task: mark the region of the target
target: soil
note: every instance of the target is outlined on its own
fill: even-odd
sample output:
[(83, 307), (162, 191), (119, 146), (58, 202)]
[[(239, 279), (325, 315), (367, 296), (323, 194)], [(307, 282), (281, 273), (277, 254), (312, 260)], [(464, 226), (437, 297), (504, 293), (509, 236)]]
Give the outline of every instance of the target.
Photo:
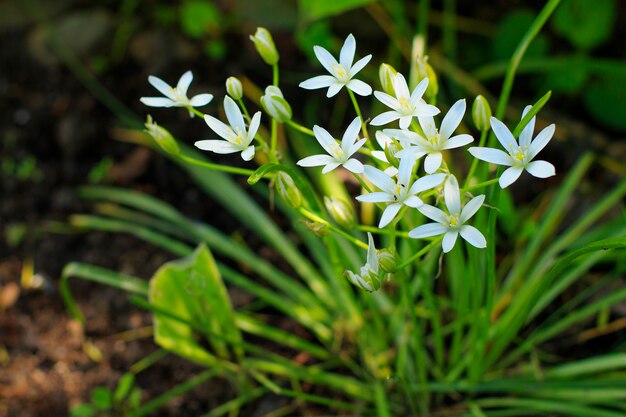
[[(71, 319), (58, 292), (58, 279), (65, 264), (74, 261), (89, 263), (147, 279), (172, 255), (130, 236), (90, 232), (85, 235), (62, 225), (72, 213), (88, 213), (91, 207), (77, 198), (75, 188), (89, 181), (126, 187), (148, 193), (173, 204), (186, 214), (195, 218), (209, 218), (229, 233), (240, 226), (195, 190), (186, 176), (155, 152), (110, 139), (118, 135), (119, 120), (87, 89), (47, 45), (44, 27), (12, 2), (0, 4), (0, 35), (0, 131), (3, 137), (0, 146), (0, 230), (4, 231), (0, 243), (0, 417), (66, 416), (70, 407), (89, 401), (92, 390), (99, 385), (113, 389), (121, 376), (136, 362), (157, 349), (144, 328), (151, 325), (151, 316), (129, 303), (126, 295), (105, 286), (74, 281), (71, 289), (86, 318), (86, 327)], [(146, 81), (149, 74), (157, 74), (172, 84), (186, 70), (193, 67), (196, 77), (191, 91), (211, 91), (217, 98), (223, 95), (222, 81), (230, 74), (253, 73), (258, 59), (244, 33), (254, 32), (252, 27), (224, 37), (234, 57), (214, 64), (201, 53), (202, 43), (183, 37), (178, 31), (145, 24), (132, 32), (118, 61), (102, 60), (109, 52), (104, 45), (113, 32), (113, 22), (122, 2), (108, 1), (98, 8), (85, 1), (43, 2), (41, 10), (57, 29), (74, 30), (72, 50), (96, 72), (97, 78), (138, 116), (148, 113), (137, 98), (155, 93)], [(142, 388), (144, 402), (202, 371), (202, 367), (169, 355), (138, 376), (137, 384)], [(201, 415), (234, 395), (227, 383), (206, 383), (189, 393), (168, 403), (152, 415), (159, 416)], [(593, 138), (592, 149), (607, 145), (606, 134), (558, 114), (563, 129), (557, 144), (567, 133), (569, 140), (589, 146), (588, 138)], [(199, 130), (208, 133), (199, 120), (190, 123), (183, 112), (154, 110), (161, 123), (185, 138), (194, 138)], [(259, 414), (281, 404), (278, 399), (269, 395), (254, 406)], [(577, 153), (565, 153), (557, 163), (566, 166), (577, 157)], [(290, 67), (307, 66), (294, 52)], [(617, 147), (611, 153), (615, 159), (626, 151)], [(103, 175), (96, 175), (95, 166), (104, 166)], [(279, 38), (281, 48), (295, 48)]]

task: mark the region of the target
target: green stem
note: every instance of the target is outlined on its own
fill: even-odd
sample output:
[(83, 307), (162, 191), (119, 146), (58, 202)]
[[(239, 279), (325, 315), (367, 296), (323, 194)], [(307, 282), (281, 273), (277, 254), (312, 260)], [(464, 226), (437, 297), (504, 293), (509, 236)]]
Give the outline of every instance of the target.
[(418, 24), (417, 33), (423, 36), (424, 41), (424, 45), (427, 45), (428, 37), (428, 15), (430, 7), (430, 0), (420, 0), (418, 12)]
[(438, 245), (442, 240), (444, 236), (440, 236), (427, 245), (415, 254), (405, 261), (401, 263), (398, 267), (398, 269), (403, 269), (415, 261), (428, 252), (434, 247)]
[(203, 120), (204, 120), (204, 116), (206, 115), (193, 107), (189, 106), (186, 106), (186, 109), (190, 112), (198, 116)]
[(255, 171), (243, 168), (217, 164), (206, 162), (182, 155), (175, 156), (182, 161), (194, 165), (218, 171), (230, 173), (239, 175), (248, 176), (252, 175)]
[(461, 189), (461, 193), (462, 193), (476, 189), (482, 188), (496, 183), (499, 181), (499, 178), (495, 178), (490, 180), (489, 180), (467, 187), (463, 187), (465, 188)]
[(353, 176), (357, 179), (363, 188), (370, 193), (372, 192), (371, 188), (369, 186), (361, 176), (352, 172)]
[(272, 65), (273, 85), (276, 86), (278, 86), (279, 82), (279, 68), (277, 64), (273, 64), (275, 65)]
[(331, 231), (332, 231), (343, 237), (352, 243), (366, 250), (368, 249), (368, 245), (352, 236), (339, 228), (335, 226), (328, 221), (309, 211), (302, 207), (298, 208), (298, 212), (310, 220), (327, 225)]
[(278, 124), (277, 120), (273, 119), (271, 121), (271, 140), (269, 153), (269, 157), (272, 162), (277, 163), (278, 163), (278, 159), (276, 155), (277, 141), (278, 131), (277, 133), (278, 128)]
[(366, 125), (359, 107), (358, 103), (354, 94), (350, 89), (346, 88), (349, 94), (351, 100), (355, 109), (356, 113), (359, 118), (361, 122), (361, 124), (363, 135), (367, 140), (366, 145), (372, 149), (373, 144), (372, 146), (369, 136)]
[[(473, 158), (471, 166), (465, 181), (464, 188), (467, 188), (471, 180), (478, 165), (479, 159), (477, 158)], [(486, 141), (489, 130), (485, 130), (481, 132), (481, 135), (478, 146), (483, 148)]]
[(314, 131), (303, 126), (292, 120), (287, 120), (285, 123), (289, 126), (295, 130), (307, 135), (314, 137), (315, 137)]
[(248, 121), (252, 120), (247, 109), (242, 99), (238, 99), (237, 102), (242, 110)]

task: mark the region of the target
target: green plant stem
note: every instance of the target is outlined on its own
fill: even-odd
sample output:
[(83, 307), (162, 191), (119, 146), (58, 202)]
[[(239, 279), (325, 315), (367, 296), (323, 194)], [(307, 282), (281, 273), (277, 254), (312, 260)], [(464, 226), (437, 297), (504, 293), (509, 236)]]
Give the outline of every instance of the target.
[(203, 120), (204, 120), (204, 116), (206, 115), (193, 107), (189, 106), (184, 107), (190, 112), (201, 118)]
[(315, 137), (313, 130), (307, 128), (290, 119), (285, 122), (286, 124), (295, 130), (312, 137)]
[(271, 123), (271, 140), (270, 144), (269, 157), (272, 162), (277, 163), (279, 162), (278, 159), (276, 155), (277, 141), (278, 133), (278, 121), (272, 118)]
[[(478, 165), (479, 159), (477, 158), (472, 158), (472, 163), (471, 165), (464, 184), (463, 188), (467, 188), (471, 180)], [(487, 137), (489, 130), (489, 129), (482, 131), (481, 134), (478, 146), (480, 147), (484, 147)]]
[(237, 102), (246, 117), (246, 118), (249, 122), (251, 119), (251, 118), (248, 111), (246, 106), (242, 99), (238, 99)]
[(279, 84), (279, 69), (278, 64), (274, 64), (273, 66), (272, 64), (272, 82), (274, 86), (278, 86)]
[(372, 192), (371, 188), (369, 186), (361, 176), (355, 173), (352, 173), (353, 175), (359, 182), (364, 189), (370, 193)]
[(353, 92), (348, 88), (346, 88), (352, 102), (357, 115), (361, 121), (361, 125), (363, 136), (367, 139), (366, 144), (370, 149), (373, 149), (373, 146), (370, 140), (368, 131), (357, 101), (355, 96)]
[(417, 20), (418, 22), (417, 33), (423, 36), (424, 42), (425, 47), (428, 41), (428, 16), (430, 8), (430, 0), (420, 0), (419, 4)]
[(474, 185), (468, 186), (467, 186), (461, 189), (461, 193), (464, 193), (473, 190), (486, 187), (490, 185), (492, 185), (498, 182), (500, 178), (494, 178), (489, 180)]
[(427, 253), (434, 247), (438, 245), (442, 241), (443, 237), (442, 235), (431, 242), (419, 251), (413, 255), (405, 261), (399, 264), (398, 269), (403, 269), (418, 259), (422, 256)]
[(368, 250), (368, 245), (339, 228), (335, 226), (331, 223), (315, 214), (309, 211), (302, 207), (301, 206), (298, 210), (301, 215), (302, 215), (310, 220), (327, 225), (329, 229), (356, 245), (364, 249)]
[(239, 175), (248, 176), (252, 175), (255, 171), (243, 168), (217, 164), (207, 162), (199, 160), (180, 154), (178, 155), (174, 156), (180, 160), (190, 164), (218, 171)]
[(362, 225), (358, 225), (353, 228), (360, 231), (367, 232), (378, 234), (391, 235), (395, 234), (398, 238), (408, 238), (408, 232), (395, 230), (394, 232), (386, 229), (379, 229), (378, 227), (372, 226)]

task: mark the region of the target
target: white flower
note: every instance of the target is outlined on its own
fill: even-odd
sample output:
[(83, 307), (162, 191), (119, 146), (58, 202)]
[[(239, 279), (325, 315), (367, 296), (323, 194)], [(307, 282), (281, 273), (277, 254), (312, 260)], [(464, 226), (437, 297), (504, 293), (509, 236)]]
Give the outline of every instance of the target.
[(351, 283), (367, 291), (372, 292), (380, 287), (380, 281), (379, 260), (371, 233), (368, 233), (368, 246), (367, 261), (365, 265), (360, 268), (359, 274), (356, 274), (349, 270), (345, 272)]
[[(148, 82), (166, 97), (143, 97), (139, 100), (144, 104), (153, 107), (198, 107), (206, 105), (213, 99), (213, 95), (209, 94), (200, 94), (195, 96), (190, 99), (187, 96), (187, 91), (193, 79), (193, 75), (191, 71), (186, 71), (180, 78), (176, 87), (172, 87), (159, 78), (154, 76), (149, 76)], [(190, 110), (190, 116), (193, 117), (193, 114)]]
[(317, 58), (324, 67), (331, 75), (324, 75), (311, 78), (300, 83), (300, 87), (306, 89), (318, 89), (328, 87), (327, 97), (332, 97), (338, 93), (344, 85), (355, 93), (364, 96), (372, 94), (372, 88), (364, 82), (353, 78), (370, 60), (373, 55), (368, 55), (362, 58), (353, 64), (356, 47), (356, 42), (354, 37), (351, 33), (346, 39), (341, 49), (339, 62), (324, 48), (320, 46), (314, 46), (314, 51)]
[(408, 131), (401, 131), (397, 133), (399, 136), (403, 135), (416, 145), (406, 148), (397, 154), (401, 158), (410, 157), (416, 159), (421, 157), (427, 155), (424, 162), (424, 168), (427, 173), (433, 173), (440, 167), (443, 157), (441, 151), (460, 147), (472, 142), (473, 138), (469, 134), (452, 135), (457, 128), (463, 118), (466, 108), (466, 104), (464, 99), (456, 102), (450, 109), (444, 118), (441, 124), (441, 129), (437, 130), (434, 120), (432, 116), (420, 116), (419, 121), (426, 137), (426, 139), (416, 133)]
[(315, 125), (313, 129), (316, 139), (329, 155), (322, 154), (306, 157), (297, 162), (298, 165), (305, 167), (319, 166), (324, 165), (322, 173), (326, 174), (341, 165), (348, 170), (356, 174), (363, 173), (363, 164), (356, 159), (350, 157), (362, 147), (366, 139), (357, 140), (360, 127), (360, 120), (357, 116), (349, 126), (342, 137), (341, 145), (322, 127)]
[(208, 126), (221, 137), (226, 140), (203, 140), (195, 142), (194, 145), (200, 149), (210, 151), (221, 154), (228, 154), (237, 152), (241, 152), (241, 156), (245, 161), (249, 161), (254, 157), (255, 151), (254, 145), (251, 144), (256, 134), (260, 124), (261, 112), (256, 112), (251, 119), (250, 124), (247, 131), (241, 111), (233, 99), (228, 96), (224, 97), (224, 108), (230, 127), (213, 116), (205, 115), (204, 119)]
[(459, 234), (470, 244), (478, 248), (486, 248), (486, 240), (480, 231), (474, 227), (465, 224), (478, 210), (482, 205), (486, 195), (478, 196), (469, 201), (461, 211), (460, 193), (458, 183), (454, 176), (450, 176), (446, 182), (444, 188), (444, 198), (448, 214), (435, 207), (425, 204), (420, 207), (419, 211), (424, 215), (435, 221), (437, 223), (430, 223), (419, 226), (409, 232), (409, 237), (414, 238), (422, 238), (444, 234), (442, 245), (443, 250), (446, 254), (453, 248)]
[(389, 203), (383, 212), (378, 227), (382, 228), (388, 225), (396, 216), (403, 205), (414, 208), (418, 208), (424, 204), (417, 194), (441, 184), (446, 177), (443, 173), (425, 176), (416, 180), (413, 184), (410, 183), (415, 160), (408, 158), (404, 158), (400, 163), (396, 182), (386, 174), (376, 168), (369, 166), (364, 166), (364, 175), (375, 185), (383, 191), (361, 195), (355, 198), (361, 202), (374, 203)]
[[(535, 156), (546, 146), (551, 139), (555, 131), (555, 125), (551, 124), (542, 130), (533, 141), (532, 137), (534, 129), (535, 119), (534, 116), (520, 134), (518, 144), (509, 129), (502, 122), (491, 116), (491, 126), (497, 138), (508, 154), (502, 150), (483, 147), (472, 147), (468, 150), (474, 157), (487, 162), (511, 167), (503, 172), (499, 179), (500, 187), (505, 188), (517, 180), (524, 170), (539, 178), (545, 178), (555, 175), (555, 168), (551, 163), (542, 160), (532, 161)], [(531, 106), (527, 106), (524, 111), (522, 117), (530, 110)]]
[(428, 79), (426, 78), (419, 83), (411, 94), (405, 79), (402, 74), (397, 73), (394, 79), (394, 89), (396, 98), (386, 93), (378, 91), (373, 92), (377, 99), (394, 110), (385, 112), (375, 117), (370, 123), (375, 126), (383, 125), (399, 119), (399, 124), (402, 129), (408, 129), (414, 116), (434, 116), (440, 112), (438, 108), (425, 102), (422, 97), (428, 86)]

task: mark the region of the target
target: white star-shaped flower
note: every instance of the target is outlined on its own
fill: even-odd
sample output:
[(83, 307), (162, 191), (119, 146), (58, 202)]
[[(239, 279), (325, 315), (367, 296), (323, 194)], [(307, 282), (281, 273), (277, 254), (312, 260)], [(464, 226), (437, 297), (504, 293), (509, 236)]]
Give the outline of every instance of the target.
[(254, 157), (255, 151), (254, 145), (251, 144), (256, 134), (260, 124), (261, 112), (256, 112), (251, 119), (248, 129), (246, 128), (243, 116), (241, 111), (233, 99), (228, 96), (224, 97), (224, 109), (230, 126), (223, 123), (218, 119), (209, 115), (205, 115), (204, 119), (208, 126), (216, 133), (225, 140), (203, 140), (195, 142), (194, 145), (200, 149), (210, 151), (221, 154), (228, 154), (237, 152), (241, 152), (241, 156), (245, 161), (249, 161)]
[(394, 89), (396, 97), (380, 91), (375, 91), (374, 94), (377, 99), (393, 110), (385, 112), (375, 117), (370, 123), (375, 126), (383, 125), (399, 119), (399, 124), (401, 129), (407, 129), (410, 125), (413, 117), (426, 116), (436, 116), (440, 111), (437, 107), (427, 104), (422, 98), (428, 86), (428, 79), (424, 78), (415, 88), (412, 93), (409, 93), (409, 89), (403, 74), (397, 73), (394, 79)]
[(474, 227), (465, 224), (479, 209), (484, 201), (486, 195), (481, 195), (476, 197), (471, 200), (461, 209), (460, 193), (458, 182), (454, 176), (450, 176), (444, 186), (444, 199), (448, 213), (437, 208), (426, 204), (422, 205), (418, 210), (424, 215), (437, 223), (430, 223), (419, 226), (409, 232), (409, 237), (414, 238), (422, 238), (444, 234), (442, 245), (443, 252), (447, 253), (453, 248), (459, 234), (464, 239), (473, 246), (480, 248), (486, 248), (486, 240), (480, 231)]
[(320, 154), (307, 157), (298, 161), (297, 164), (304, 167), (324, 166), (322, 173), (326, 174), (341, 165), (348, 170), (356, 174), (363, 173), (363, 165), (359, 160), (350, 157), (362, 147), (366, 139), (357, 140), (360, 128), (360, 118), (356, 117), (351, 123), (345, 132), (342, 138), (341, 145), (322, 127), (315, 125), (313, 129), (316, 139), (329, 155)]
[[(190, 99), (187, 96), (188, 89), (193, 79), (193, 75), (191, 71), (186, 71), (180, 78), (175, 88), (169, 85), (158, 77), (152, 76), (148, 78), (149, 83), (166, 97), (143, 97), (139, 99), (145, 105), (153, 107), (198, 107), (206, 105), (213, 99), (213, 95), (209, 94), (200, 94), (195, 96)], [(189, 116), (194, 117), (191, 111)]]
[(314, 53), (320, 62), (331, 75), (323, 75), (314, 77), (304, 81), (299, 84), (300, 87), (306, 89), (313, 89), (328, 88), (327, 97), (333, 97), (345, 86), (357, 94), (364, 96), (372, 94), (372, 88), (364, 82), (353, 78), (370, 60), (372, 56), (371, 54), (362, 58), (353, 64), (356, 48), (356, 42), (354, 37), (351, 33), (346, 39), (341, 49), (339, 62), (324, 48), (320, 46), (314, 46)]
[[(518, 179), (521, 173), (525, 170), (537, 178), (545, 178), (555, 175), (555, 168), (551, 163), (542, 160), (534, 161), (532, 160), (550, 141), (555, 131), (555, 125), (551, 124), (542, 130), (533, 141), (532, 136), (534, 131), (535, 117), (528, 123), (519, 136), (519, 144), (505, 125), (494, 117), (490, 117), (491, 126), (497, 138), (508, 154), (502, 150), (485, 147), (471, 147), (468, 151), (475, 157), (481, 160), (495, 164), (509, 166), (502, 174), (499, 179), (499, 183), (502, 188), (506, 188)], [(530, 110), (531, 106), (527, 106), (524, 111), (522, 117)]]
[(425, 155), (424, 167), (426, 172), (430, 174), (436, 171), (441, 165), (443, 156), (441, 151), (460, 147), (472, 142), (473, 140), (472, 136), (468, 134), (452, 135), (457, 128), (463, 118), (466, 108), (466, 101), (463, 99), (456, 102), (450, 109), (442, 121), (440, 130), (437, 129), (434, 120), (433, 116), (423, 116), (419, 117), (419, 121), (426, 138), (416, 133), (409, 131), (393, 131), (399, 136), (403, 136), (415, 145), (406, 148), (397, 154), (401, 158), (409, 157), (416, 159), (420, 158)]
[(381, 217), (378, 227), (383, 228), (389, 224), (396, 216), (403, 205), (414, 208), (418, 208), (424, 204), (417, 194), (426, 190), (433, 188), (442, 183), (446, 175), (442, 173), (421, 177), (411, 184), (411, 179), (413, 167), (415, 163), (415, 159), (405, 158), (400, 163), (396, 182), (388, 175), (376, 168), (369, 166), (364, 166), (364, 175), (375, 185), (382, 191), (361, 195), (355, 198), (361, 202), (374, 203), (388, 203)]
[(371, 233), (368, 233), (368, 251), (366, 264), (360, 268), (359, 274), (355, 274), (354, 272), (348, 270), (345, 273), (352, 284), (365, 290), (371, 292), (379, 288), (380, 282), (379, 260)]

